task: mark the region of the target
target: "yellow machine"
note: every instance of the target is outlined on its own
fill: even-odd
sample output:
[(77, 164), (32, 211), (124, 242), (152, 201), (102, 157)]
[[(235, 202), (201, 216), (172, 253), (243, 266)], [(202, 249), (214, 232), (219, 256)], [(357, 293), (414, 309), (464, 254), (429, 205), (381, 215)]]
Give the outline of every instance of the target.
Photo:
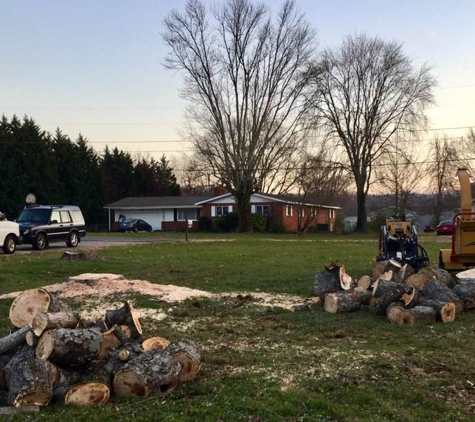
[(457, 174), (460, 182), (461, 206), (461, 212), (455, 215), (453, 222), (454, 230), (452, 236), (452, 249), (440, 249), (439, 258), (439, 267), (451, 271), (464, 270), (468, 268), (475, 267), (475, 214), (472, 210), (472, 202), (471, 187), (469, 175), (466, 169), (459, 169)]

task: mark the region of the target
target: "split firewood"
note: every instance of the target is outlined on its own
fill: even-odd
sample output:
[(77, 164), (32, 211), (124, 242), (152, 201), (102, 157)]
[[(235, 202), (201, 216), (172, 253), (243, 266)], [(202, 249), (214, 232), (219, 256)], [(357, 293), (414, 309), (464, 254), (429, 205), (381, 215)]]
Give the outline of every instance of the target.
[(324, 307), (327, 312), (334, 313), (339, 313), (352, 312), (360, 310), (363, 305), (367, 305), (372, 295), (370, 291), (359, 291), (355, 290), (351, 292), (345, 291), (327, 294), (325, 298)]
[(426, 286), (430, 279), (428, 275), (425, 273), (420, 271), (417, 273), (412, 275), (406, 279), (405, 283), (409, 286), (415, 287), (421, 290)]
[(431, 280), (427, 284), (421, 292), (422, 296), (427, 299), (432, 300), (443, 303), (452, 302), (455, 306), (457, 315), (464, 311), (464, 306), (462, 300), (449, 288), (445, 285), (435, 280)]
[(131, 338), (138, 339), (142, 334), (142, 330), (139, 319), (130, 301), (126, 301), (123, 307), (119, 309), (106, 311), (105, 322), (107, 327), (111, 328), (115, 325), (123, 326), (122, 325), (127, 326), (130, 330), (131, 334)]
[(401, 300), (403, 301), (406, 308), (411, 308), (417, 305), (418, 302), (420, 298), (420, 290), (416, 287), (412, 286), (408, 286), (406, 290), (406, 293), (403, 294)]
[(399, 262), (393, 259), (389, 259), (391, 260), (387, 261), (385, 269), (385, 272), (390, 271), (391, 271), (395, 274), (398, 274), (401, 270), (403, 267), (403, 265)]
[(383, 273), (379, 276), (378, 280), (388, 281), (392, 281), (394, 276), (394, 272), (391, 270), (390, 270)]
[(390, 322), (396, 325), (406, 325), (429, 324), (436, 322), (436, 312), (433, 308), (425, 306), (417, 306), (413, 308), (409, 309), (404, 308), (402, 304), (398, 302), (393, 302), (387, 309), (387, 317)]
[(372, 285), (372, 279), (368, 275), (364, 275), (359, 279), (356, 286), (362, 290), (369, 290)]
[(78, 325), (79, 318), (78, 314), (74, 312), (57, 312), (53, 313), (39, 312), (34, 318), (31, 325), (33, 331), (37, 336), (41, 336), (44, 331), (52, 329), (65, 328), (74, 328)]
[(34, 350), (28, 346), (24, 346), (11, 360), (7, 365), (8, 371), (8, 385), (9, 389), (8, 398), (8, 403), (16, 407), (33, 405), (42, 406), (46, 405), (51, 401), (53, 393), (53, 377), (50, 364), (46, 361), (38, 359), (34, 356)]
[(102, 333), (96, 329), (67, 329), (63, 328), (54, 330), (46, 331), (41, 337), (36, 348), (36, 356), (40, 359), (46, 360), (47, 359), (54, 363), (62, 365), (81, 366), (86, 364), (99, 355), (102, 337)]
[(434, 300), (422, 298), (418, 302), (418, 306), (431, 307), (436, 313), (437, 319), (445, 323), (449, 323), (454, 321), (456, 316), (456, 305), (452, 302), (446, 302), (446, 303)]
[(453, 291), (462, 301), (466, 310), (471, 310), (475, 309), (475, 280), (466, 279), (462, 279), (462, 281), (454, 287)]
[(339, 272), (340, 284), (342, 289), (346, 291), (351, 289), (352, 288), (354, 283), (352, 277), (348, 274), (346, 273), (345, 268), (341, 265)]
[(146, 397), (164, 392), (170, 391), (177, 385), (179, 376), (182, 366), (173, 356), (157, 349), (152, 349), (129, 362), (115, 374), (113, 382), (113, 389), (115, 394), (120, 397), (133, 396)]
[(181, 383), (188, 382), (196, 377), (200, 369), (201, 356), (198, 350), (196, 343), (192, 341), (183, 339), (172, 343), (165, 349), (165, 353), (171, 356), (182, 365), (179, 373), (178, 380)]
[(142, 342), (142, 347), (144, 351), (147, 351), (151, 349), (156, 349), (163, 350), (167, 348), (170, 344), (170, 342), (166, 339), (162, 337), (154, 337), (147, 339)]
[(96, 360), (106, 362), (110, 357), (112, 352), (121, 346), (126, 340), (126, 338), (123, 332), (119, 326), (116, 325), (109, 330), (103, 333), (99, 353)]
[(0, 354), (3, 354), (12, 350), (14, 350), (26, 343), (26, 336), (29, 331), (31, 331), (31, 326), (25, 326), (9, 335), (0, 339)]
[(15, 298), (10, 308), (9, 317), (14, 326), (19, 327), (23, 327), (31, 323), (32, 321), (39, 312), (71, 312), (69, 306), (62, 302), (54, 295), (43, 289), (31, 289), (23, 292)]
[(314, 294), (319, 297), (323, 302), (324, 296), (328, 293), (333, 293), (341, 290), (341, 286), (339, 276), (340, 266), (336, 264), (331, 264), (326, 266), (324, 271), (316, 274), (314, 279), (313, 290)]

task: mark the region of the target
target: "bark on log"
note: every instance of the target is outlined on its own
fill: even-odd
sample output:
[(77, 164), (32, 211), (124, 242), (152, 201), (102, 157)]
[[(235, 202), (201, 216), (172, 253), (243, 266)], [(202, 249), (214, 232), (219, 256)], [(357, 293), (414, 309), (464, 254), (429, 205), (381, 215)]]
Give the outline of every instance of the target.
[(41, 312), (36, 315), (32, 321), (31, 326), (33, 331), (37, 336), (41, 336), (44, 331), (52, 329), (65, 328), (74, 328), (78, 325), (79, 318), (78, 314), (74, 312), (63, 312), (57, 312), (51, 313)]
[(0, 355), (16, 349), (22, 345), (26, 343), (26, 335), (32, 329), (28, 326), (25, 326), (9, 335), (0, 339)]
[(80, 382), (81, 378), (81, 374), (79, 372), (62, 369), (52, 364), (51, 365), (55, 374), (55, 379), (53, 383), (53, 401), (61, 403), (64, 403), (65, 396), (72, 386)]
[(96, 360), (105, 362), (111, 357), (112, 352), (118, 348), (122, 344), (125, 339), (125, 336), (119, 326), (116, 325), (109, 330), (103, 333), (99, 353)]
[(433, 308), (424, 306), (417, 306), (413, 308), (409, 309), (405, 309), (401, 303), (395, 302), (390, 305), (387, 309), (387, 317), (390, 322), (396, 325), (406, 325), (429, 324), (436, 322), (436, 312)]
[(324, 307), (327, 312), (334, 313), (341, 313), (354, 312), (360, 310), (363, 305), (367, 305), (371, 296), (371, 291), (356, 291), (349, 292), (347, 291), (327, 294), (325, 298)]
[(91, 328), (96, 328), (102, 332), (104, 332), (108, 330), (108, 328), (105, 323), (102, 319), (97, 320), (93, 320), (84, 318), (80, 318), (76, 327), (74, 327), (80, 329)]
[(313, 293), (317, 296), (323, 301), (324, 297), (327, 293), (333, 293), (341, 290), (341, 287), (339, 277), (339, 266), (338, 271), (325, 269), (324, 271), (315, 275), (313, 287)]
[(462, 301), (464, 305), (465, 310), (470, 310), (475, 309), (475, 280), (464, 280), (458, 284), (454, 287), (453, 291)]
[(135, 343), (124, 343), (119, 350), (115, 350), (112, 354), (109, 360), (104, 367), (108, 374), (113, 375), (127, 364), (127, 362), (133, 360), (145, 352), (140, 345)]
[(456, 313), (459, 314), (464, 310), (463, 302), (453, 291), (443, 284), (442, 284), (437, 281), (433, 280), (433, 281), (428, 282), (424, 289), (422, 289), (422, 297), (442, 303), (453, 302), (456, 309)]
[(153, 337), (148, 339), (147, 339), (142, 342), (142, 347), (144, 351), (149, 351), (147, 350), (154, 349), (165, 350), (170, 344), (170, 342), (166, 339), (162, 337)]
[(146, 397), (160, 393), (169, 391), (175, 387), (177, 383), (181, 368), (181, 364), (169, 354), (168, 354), (157, 349), (153, 349), (146, 352), (127, 364), (115, 374), (113, 384), (114, 393), (119, 397), (130, 396)]
[(139, 319), (130, 301), (126, 301), (123, 307), (119, 309), (106, 311), (105, 321), (106, 325), (109, 329), (116, 325), (120, 326), (125, 325), (130, 328), (131, 334), (131, 338), (138, 339), (142, 334), (142, 330)]
[(421, 298), (418, 303), (418, 306), (422, 306), (429, 307), (433, 308), (437, 315), (437, 319), (445, 323), (454, 322), (456, 315), (456, 305), (452, 302), (446, 302), (446, 303), (424, 298)]
[(438, 282), (443, 284), (447, 287), (451, 289), (453, 289), (454, 288), (456, 284), (456, 280), (454, 276), (447, 271), (443, 269), (434, 269), (435, 275), (436, 273), (436, 278)]
[(195, 342), (183, 339), (172, 343), (165, 349), (165, 353), (171, 356), (182, 365), (179, 373), (178, 380), (181, 383), (187, 382), (195, 378), (198, 374), (200, 369), (201, 356)]
[(378, 279), (379, 279), (380, 275), (384, 273), (385, 271), (386, 266), (386, 262), (377, 262), (373, 264), (372, 269), (372, 280), (375, 281)]
[(373, 291), (373, 296), (370, 301), (370, 311), (376, 315), (384, 316), (388, 307), (391, 303), (399, 301), (402, 297), (405, 292), (405, 286), (400, 283), (389, 282), (382, 280), (378, 280), (375, 284)]
[(53, 394), (53, 377), (50, 363), (49, 362), (35, 358), (34, 354), (34, 350), (25, 345), (11, 360), (7, 366), (9, 372), (8, 381), (9, 390), (8, 397), (8, 402), (15, 407), (34, 405), (43, 406), (49, 403)]
[(47, 359), (54, 363), (62, 365), (81, 366), (86, 364), (98, 356), (102, 338), (102, 334), (98, 329), (59, 329), (47, 331), (41, 337), (36, 348), (36, 356), (40, 359), (46, 360)]

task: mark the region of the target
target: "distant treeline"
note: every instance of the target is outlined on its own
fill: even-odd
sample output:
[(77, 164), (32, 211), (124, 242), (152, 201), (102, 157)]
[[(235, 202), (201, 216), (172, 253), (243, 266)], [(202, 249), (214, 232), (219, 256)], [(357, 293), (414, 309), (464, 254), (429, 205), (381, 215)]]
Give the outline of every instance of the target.
[(0, 209), (13, 221), (25, 204), (25, 198), (28, 193), (35, 193), (38, 204), (67, 204), (78, 205), (82, 208), (87, 224), (99, 224), (107, 221), (104, 205), (128, 196), (172, 196), (181, 194), (180, 187), (164, 155), (159, 161), (143, 158), (134, 160), (130, 154), (117, 148), (112, 149), (106, 148), (101, 156), (89, 145), (86, 138), (81, 135), (74, 141), (58, 129), (54, 134), (43, 131), (29, 116), (20, 119), (15, 116), (9, 121), (4, 115), (0, 122)]

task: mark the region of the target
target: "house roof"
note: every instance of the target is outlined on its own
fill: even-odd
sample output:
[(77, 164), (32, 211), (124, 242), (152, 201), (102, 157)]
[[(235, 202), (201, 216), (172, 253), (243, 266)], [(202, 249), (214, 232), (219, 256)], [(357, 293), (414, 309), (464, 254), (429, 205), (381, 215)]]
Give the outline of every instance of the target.
[[(298, 201), (295, 197), (262, 193), (255, 193), (252, 195), (258, 196), (266, 200), (288, 204), (295, 205), (303, 205), (313, 207), (325, 208), (330, 209), (341, 209), (341, 207), (336, 206), (332, 206), (315, 203), (302, 203)], [(231, 192), (223, 195), (208, 198), (196, 203), (196, 205), (202, 205), (208, 203), (227, 197), (232, 196)]]
[(151, 209), (160, 208), (192, 208), (196, 207), (198, 202), (201, 201), (212, 198), (212, 196), (165, 196), (161, 197), (155, 196), (153, 197), (127, 197), (107, 205), (103, 208), (110, 209), (126, 209), (147, 208)]

